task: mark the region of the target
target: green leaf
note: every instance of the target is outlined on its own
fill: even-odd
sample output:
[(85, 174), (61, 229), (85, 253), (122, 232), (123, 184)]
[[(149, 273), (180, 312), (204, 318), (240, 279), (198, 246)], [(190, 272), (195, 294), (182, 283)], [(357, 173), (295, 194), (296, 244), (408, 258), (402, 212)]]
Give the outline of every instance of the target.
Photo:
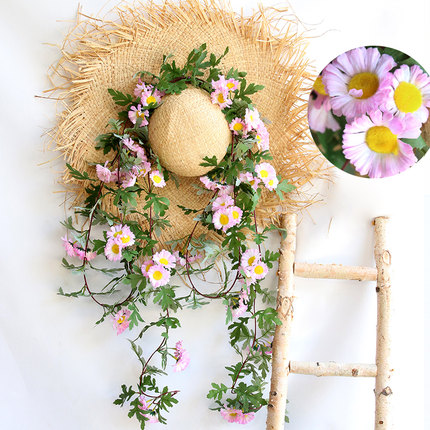
[(82, 172), (84, 173), (79, 172), (77, 169), (73, 168), (70, 164), (66, 163), (66, 167), (67, 167), (72, 177), (79, 180), (88, 180), (95, 181), (94, 179), (90, 178), (87, 172)]
[(418, 138), (414, 139), (410, 139), (402, 138), (401, 140), (408, 144), (414, 148), (421, 149), (428, 149), (428, 147), (422, 135), (421, 134)]
[(117, 91), (113, 89), (108, 89), (109, 94), (111, 95), (113, 100), (117, 105), (124, 106), (131, 104), (134, 100), (132, 96), (129, 94), (125, 94), (119, 91)]

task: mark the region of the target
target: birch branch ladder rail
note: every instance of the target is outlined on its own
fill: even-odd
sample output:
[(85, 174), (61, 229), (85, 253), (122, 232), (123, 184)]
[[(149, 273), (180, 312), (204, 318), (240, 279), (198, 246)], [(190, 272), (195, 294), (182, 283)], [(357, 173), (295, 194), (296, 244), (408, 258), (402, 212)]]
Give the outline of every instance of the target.
[[(391, 317), (391, 254), (386, 248), (386, 233), (387, 217), (378, 217), (373, 220), (375, 231), (375, 242), (374, 251), (376, 268), (330, 264), (311, 264), (295, 262), (297, 218), (296, 214), (283, 214), (281, 226), (287, 230), (287, 237), (281, 240), (278, 279), (277, 313), (282, 325), (276, 327), (272, 351), (272, 373), (266, 430), (283, 430), (287, 396), (287, 382), (289, 373), (325, 376), (375, 377), (375, 430), (392, 430), (391, 409), (392, 392), (390, 385), (392, 370), (390, 365), (391, 343), (390, 321)], [(293, 306), (295, 290), (294, 276), (309, 278), (338, 279), (376, 281), (377, 303), (376, 364), (321, 362), (298, 362), (290, 360), (289, 344), (294, 310)]]

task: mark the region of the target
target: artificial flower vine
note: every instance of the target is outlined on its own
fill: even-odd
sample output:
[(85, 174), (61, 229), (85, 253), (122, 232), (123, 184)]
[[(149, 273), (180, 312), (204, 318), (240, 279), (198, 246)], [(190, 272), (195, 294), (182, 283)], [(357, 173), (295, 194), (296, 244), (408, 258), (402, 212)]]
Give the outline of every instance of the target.
[(358, 174), (372, 178), (380, 178), (398, 174), (412, 166), (427, 152), (428, 147), (421, 135), (421, 126), (428, 120), (430, 104), (430, 78), (412, 58), (394, 49), (377, 47), (360, 47), (341, 54), (326, 66), (314, 83), (309, 102), (308, 115), (309, 125), (314, 139), (321, 151), (334, 165), (353, 174)]
[[(249, 96), (260, 90), (261, 86), (246, 83), (246, 73), (231, 69), (224, 75), (218, 66), (228, 50), (218, 58), (203, 45), (191, 52), (184, 67), (179, 68), (170, 56), (164, 56), (159, 76), (142, 71), (136, 74), (138, 81), (133, 95), (109, 89), (114, 102), (125, 109), (108, 122), (112, 130), (96, 138), (96, 147), (106, 155), (106, 163), (96, 165), (96, 179), (67, 165), (72, 177), (85, 183), (86, 201), (74, 212), (84, 221), (81, 228), (74, 224), (71, 217), (63, 223), (69, 232), (62, 239), (68, 257), (78, 259), (79, 265), (63, 259), (63, 266), (83, 275), (83, 288), (67, 294), (60, 288), (60, 294), (73, 297), (88, 296), (101, 307), (103, 313), (97, 324), (111, 318), (116, 334), (131, 330), (138, 335), (129, 342), (141, 365), (141, 369), (136, 386), (122, 386), (122, 392), (114, 403), (121, 406), (130, 405), (129, 416), (137, 418), (143, 430), (148, 422), (166, 423), (165, 413), (177, 402), (178, 391), (158, 385), (157, 376), (165, 374), (169, 360), (173, 371), (181, 372), (187, 369), (192, 358), (180, 339), (171, 346), (172, 331), (181, 325), (176, 313), (183, 307), (197, 308), (207, 305), (212, 300), (222, 300), (226, 307), (226, 320), (230, 336), (230, 343), (238, 355), (238, 362), (226, 367), (229, 382), (213, 383), (207, 397), (214, 403), (210, 406), (228, 421), (245, 424), (253, 420), (255, 413), (268, 403), (263, 393), (271, 357), (271, 340), (278, 320), (272, 293), (260, 284), (279, 255), (261, 247), (269, 232), (277, 227), (273, 225), (258, 231), (255, 210), (264, 189), (277, 193), (281, 198), (294, 187), (280, 177), (270, 163), (269, 134), (264, 122)], [(156, 193), (175, 177), (162, 167), (151, 149), (147, 129), (152, 114), (167, 95), (180, 93), (191, 84), (209, 93), (212, 100), (224, 113), (232, 134), (232, 142), (224, 159), (218, 163), (215, 157), (206, 157), (200, 165), (212, 168), (201, 180), (199, 192), (208, 194), (208, 205), (200, 211), (180, 206), (185, 214), (193, 214), (196, 225), (189, 236), (161, 245), (158, 239), (162, 231), (170, 226), (167, 211), (171, 202)], [(223, 267), (219, 288), (211, 293), (203, 293), (197, 288), (195, 280), (215, 268), (222, 257)], [(145, 354), (139, 343), (153, 326), (162, 329), (160, 344), (150, 355)], [(89, 271), (97, 271), (111, 277), (105, 286), (95, 291), (86, 278)], [(152, 304), (161, 308), (160, 317), (154, 321), (144, 321), (142, 307)], [(221, 239), (220, 245), (203, 235), (196, 237), (194, 233), (199, 223), (218, 234)], [(176, 286), (178, 278), (184, 279), (188, 288)], [(143, 209), (138, 208), (137, 198), (144, 196)], [(115, 263), (112, 267), (100, 267), (106, 260)], [(162, 365), (153, 363), (157, 355)], [(106, 209), (113, 204), (115, 213)], [(98, 232), (96, 238), (94, 231), (96, 224)]]

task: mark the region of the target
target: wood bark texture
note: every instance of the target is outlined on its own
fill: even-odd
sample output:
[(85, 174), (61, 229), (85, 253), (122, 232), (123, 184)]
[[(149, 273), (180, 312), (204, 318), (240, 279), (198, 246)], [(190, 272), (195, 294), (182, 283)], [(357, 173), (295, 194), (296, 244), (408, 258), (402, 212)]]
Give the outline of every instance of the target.
[(322, 362), (306, 362), (290, 361), (290, 373), (299, 374), (312, 375), (320, 377), (323, 376), (335, 376), (358, 377), (375, 377), (377, 373), (377, 368), (375, 364), (350, 363)]
[(378, 217), (374, 219), (375, 233), (375, 249), (374, 249), (376, 265), (378, 274), (376, 291), (377, 293), (377, 334), (376, 357), (377, 373), (375, 387), (375, 430), (387, 430), (392, 429), (391, 412), (392, 396), (393, 392), (390, 386), (390, 381), (393, 370), (390, 365), (391, 347), (391, 269), (391, 255), (386, 246), (386, 226), (388, 221), (388, 217)]
[(278, 277), (277, 314), (283, 324), (276, 327), (273, 343), (272, 354), (272, 368), (271, 385), (266, 426), (266, 430), (284, 430), (286, 405), (287, 397), (287, 383), (289, 372), (289, 348), (291, 328), (293, 317), (293, 304), (295, 291), (294, 282), (294, 264), (296, 244), (296, 238), (297, 218), (296, 214), (284, 214), (282, 218), (282, 227), (287, 230), (287, 234), (286, 238), (281, 240)]
[(355, 280), (364, 281), (377, 281), (377, 269), (375, 268), (358, 266), (345, 266), (337, 264), (319, 264), (299, 263), (295, 263), (294, 270), (295, 275), (299, 277), (308, 278), (335, 279)]

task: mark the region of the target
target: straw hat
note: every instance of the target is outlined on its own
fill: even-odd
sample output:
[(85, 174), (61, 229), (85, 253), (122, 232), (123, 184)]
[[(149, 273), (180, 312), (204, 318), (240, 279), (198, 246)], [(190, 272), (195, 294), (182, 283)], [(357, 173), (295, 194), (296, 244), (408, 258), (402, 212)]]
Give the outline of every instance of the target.
[[(116, 118), (118, 109), (107, 92), (109, 88), (131, 93), (136, 82), (132, 78), (137, 71), (143, 70), (158, 73), (164, 54), (172, 53), (177, 64), (183, 64), (191, 50), (206, 42), (208, 51), (220, 55), (229, 46), (229, 52), (220, 65), (223, 71), (232, 68), (247, 72), (247, 81), (263, 85), (264, 89), (253, 96), (253, 103), (263, 117), (269, 120), (270, 149), (277, 172), (298, 187), (283, 204), (294, 210), (309, 204), (309, 198), (303, 193), (304, 185), (321, 173), (323, 159), (313, 144), (309, 145), (306, 104), (312, 82), (304, 52), (305, 42), (295, 29), (294, 20), (285, 9), (261, 8), (249, 18), (236, 13), (216, 1), (183, 0), (176, 3), (168, 0), (159, 5), (152, 2), (115, 8), (111, 20), (91, 18), (80, 13), (81, 20), (68, 36), (62, 50), (62, 58), (53, 69), (53, 91), (64, 95), (65, 109), (60, 113), (58, 125), (52, 132), (51, 136), (70, 164), (79, 170), (95, 173), (91, 163), (104, 162), (103, 154), (95, 149), (95, 137), (104, 132), (108, 118)], [(159, 192), (170, 200), (169, 218), (172, 226), (162, 234), (161, 242), (187, 236), (194, 225), (193, 217), (184, 215), (178, 204), (197, 209), (205, 207), (209, 201), (207, 195), (197, 195), (194, 185), (199, 183), (199, 175), (205, 173), (198, 165), (204, 153), (209, 150), (220, 159), (224, 155), (230, 139), (226, 123), (219, 109), (208, 103), (207, 96), (193, 87), (178, 96), (169, 96), (162, 106), (155, 111), (149, 126), (150, 143), (166, 167), (181, 175), (179, 189), (171, 181)], [(257, 212), (260, 222), (278, 217), (280, 202), (274, 193), (265, 193)], [(206, 119), (199, 131), (199, 152), (189, 150), (192, 146), (185, 143), (202, 118)], [(68, 188), (73, 188), (78, 200), (83, 193), (66, 172), (64, 182)], [(204, 109), (198, 110), (187, 98), (198, 98)]]

